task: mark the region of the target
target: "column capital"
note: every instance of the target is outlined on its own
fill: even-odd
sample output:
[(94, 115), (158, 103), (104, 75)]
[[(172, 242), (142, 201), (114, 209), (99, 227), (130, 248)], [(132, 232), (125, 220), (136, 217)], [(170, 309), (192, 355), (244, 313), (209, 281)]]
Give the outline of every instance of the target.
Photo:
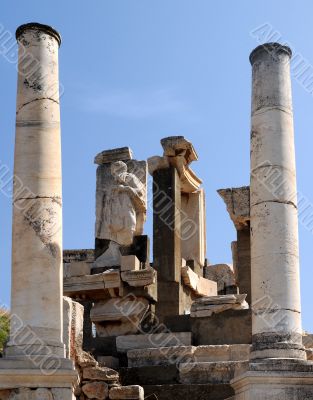
[(269, 43), (265, 43), (256, 47), (251, 53), (249, 59), (252, 66), (257, 60), (261, 58), (265, 55), (271, 55), (275, 59), (277, 55), (281, 54), (285, 54), (289, 56), (290, 59), (292, 55), (292, 51), (289, 47), (276, 42), (271, 42)]
[(19, 40), (19, 38), (24, 32), (28, 30), (41, 31), (45, 33), (50, 35), (56, 39), (60, 47), (61, 43), (61, 35), (52, 27), (48, 25), (32, 22), (30, 23), (24, 24), (18, 27), (16, 31), (16, 40)]

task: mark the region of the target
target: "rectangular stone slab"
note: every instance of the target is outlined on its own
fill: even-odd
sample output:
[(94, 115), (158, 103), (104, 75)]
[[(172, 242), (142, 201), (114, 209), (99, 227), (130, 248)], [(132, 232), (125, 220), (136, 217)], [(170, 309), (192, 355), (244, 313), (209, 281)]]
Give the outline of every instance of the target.
[(99, 274), (98, 274), (67, 278), (64, 279), (64, 295), (71, 297), (71, 296), (83, 294), (87, 295), (100, 294), (104, 294), (105, 289), (110, 289), (114, 288), (119, 289), (121, 284), (120, 275), (119, 270), (108, 270), (104, 272)]
[(207, 362), (185, 363), (180, 364), (179, 369), (180, 382), (184, 384), (198, 384), (217, 383), (221, 384), (225, 383), (229, 383), (234, 377), (237, 370), (241, 369), (244, 362), (238, 361), (223, 361), (221, 362)]
[(127, 352), (128, 364), (129, 367), (137, 367), (157, 365), (167, 365), (176, 364), (184, 362), (193, 361), (193, 356), (196, 348), (192, 346), (174, 346), (172, 347), (151, 348), (145, 349), (135, 350), (131, 350)]
[(117, 351), (121, 353), (125, 353), (130, 350), (137, 349), (144, 349), (160, 347), (179, 346), (190, 346), (192, 338), (190, 332), (181, 332), (177, 333), (165, 333), (155, 334), (141, 335), (143, 334), (135, 335), (117, 336), (116, 343)]
[(115, 162), (120, 160), (127, 161), (132, 159), (133, 154), (132, 150), (128, 147), (121, 147), (123, 148), (119, 148), (107, 150), (103, 151), (95, 156), (94, 163), (99, 165), (107, 163)]
[(148, 400), (151, 397), (152, 400), (156, 395), (158, 400), (181, 400), (185, 399), (204, 400), (235, 400), (235, 398), (230, 397), (235, 393), (229, 384), (201, 384), (196, 385), (172, 384), (166, 385), (144, 385), (145, 395)]

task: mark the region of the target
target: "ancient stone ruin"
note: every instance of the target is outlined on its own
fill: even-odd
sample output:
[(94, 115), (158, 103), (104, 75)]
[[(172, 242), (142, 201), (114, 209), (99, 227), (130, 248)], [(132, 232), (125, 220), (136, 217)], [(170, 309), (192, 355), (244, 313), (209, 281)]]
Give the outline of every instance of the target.
[[(218, 190), (236, 230), (237, 240), (230, 244), (234, 263), (212, 265), (207, 261), (205, 192), (201, 180), (191, 169), (191, 164), (200, 161), (192, 143), (182, 136), (162, 137), (160, 148), (146, 160), (136, 160), (130, 147), (102, 150), (96, 156), (95, 246), (91, 249), (62, 249), (62, 212), (60, 132), (60, 110), (58, 84), (58, 49), (61, 43), (60, 35), (50, 26), (32, 23), (19, 27), (16, 33), (19, 49), (19, 65), (17, 97), (13, 216), (12, 291), (10, 337), (0, 362), (0, 400), (174, 399), (223, 400), (289, 400), (313, 398), (313, 336), (303, 334), (301, 323), (295, 157), (290, 72), (291, 49), (277, 43), (268, 43), (256, 48), (250, 55), (252, 70), (251, 169), (250, 186)], [(143, 234), (148, 207), (153, 207), (153, 238)]]

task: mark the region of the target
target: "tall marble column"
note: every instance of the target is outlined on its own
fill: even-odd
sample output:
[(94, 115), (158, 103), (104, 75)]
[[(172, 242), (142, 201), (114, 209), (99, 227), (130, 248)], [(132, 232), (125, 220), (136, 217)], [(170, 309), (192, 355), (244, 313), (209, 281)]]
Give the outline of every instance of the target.
[[(15, 180), (14, 184), (12, 260), (12, 281), (11, 312), (16, 318), (12, 324), (7, 356), (12, 357), (25, 355), (25, 346), (31, 340), (32, 354), (43, 354), (50, 348), (57, 356), (64, 357), (64, 346), (62, 342), (62, 198), (61, 161), (60, 112), (59, 102), (58, 49), (61, 41), (59, 33), (48, 26), (35, 23), (20, 26), (16, 33), (19, 49), (15, 146), (14, 167)], [(22, 333), (26, 328), (33, 333), (29, 336)]]
[(305, 354), (302, 347), (302, 335), (299, 272), (297, 204), (296, 195), (296, 176), (293, 119), (290, 72), (291, 51), (288, 47), (275, 43), (267, 43), (256, 48), (249, 57), (252, 67), (251, 185), (250, 196), (251, 218), (251, 258), (253, 326), (253, 344), (252, 359), (277, 358), (290, 358), (305, 359)]
[(72, 360), (65, 358), (65, 347), (63, 343), (62, 248), (62, 211), (60, 123), (58, 65), (58, 49), (61, 41), (58, 33), (51, 27), (31, 22), (18, 28), (16, 34), (19, 50), (14, 171), (12, 262), (12, 280), (10, 338), (4, 357), (0, 359), (0, 398), (2, 394), (13, 400), (32, 398), (55, 398), (67, 400), (74, 400), (73, 387), (78, 378)]

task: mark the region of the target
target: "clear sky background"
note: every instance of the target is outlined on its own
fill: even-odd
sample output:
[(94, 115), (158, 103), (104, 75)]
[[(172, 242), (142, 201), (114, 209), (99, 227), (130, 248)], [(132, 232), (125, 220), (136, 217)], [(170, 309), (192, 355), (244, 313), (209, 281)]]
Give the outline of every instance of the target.
[[(137, 160), (162, 153), (159, 142), (162, 137), (173, 135), (183, 135), (192, 141), (199, 154), (199, 161), (193, 164), (193, 168), (203, 180), (207, 198), (207, 236), (208, 258), (213, 263), (231, 262), (230, 242), (235, 239), (235, 231), (222, 201), (216, 193), (216, 189), (249, 184), (249, 151), (251, 68), (248, 59), (250, 53), (265, 37), (258, 28), (265, 25), (280, 33), (282, 42), (288, 42), (296, 53), (301, 55), (310, 67), (313, 62), (313, 5), (312, 1), (270, 0), (211, 1), (207, 0), (55, 0), (51, 2), (35, 0), (2, 0), (0, 23), (13, 34), (20, 24), (34, 21), (52, 25), (61, 33), (63, 41), (60, 51), (60, 80), (65, 90), (61, 100), (62, 126), (64, 224), (64, 248), (92, 248), (94, 243), (95, 197), (95, 174), (94, 155), (105, 149), (124, 146), (132, 147)], [(298, 184), (298, 190), (313, 203), (312, 155), (313, 141), (313, 96), (294, 75), (293, 82)], [(0, 161), (13, 169), (16, 85), (16, 66), (7, 62), (0, 47)], [(312, 266), (313, 234), (300, 224), (300, 240), (303, 316), (304, 328), (313, 332), (312, 305)], [(1, 265), (0, 298), (3, 303), (10, 304), (11, 200), (0, 193)], [(146, 226), (146, 231), (151, 234), (151, 217)], [(280, 37), (276, 32), (275, 41)]]

